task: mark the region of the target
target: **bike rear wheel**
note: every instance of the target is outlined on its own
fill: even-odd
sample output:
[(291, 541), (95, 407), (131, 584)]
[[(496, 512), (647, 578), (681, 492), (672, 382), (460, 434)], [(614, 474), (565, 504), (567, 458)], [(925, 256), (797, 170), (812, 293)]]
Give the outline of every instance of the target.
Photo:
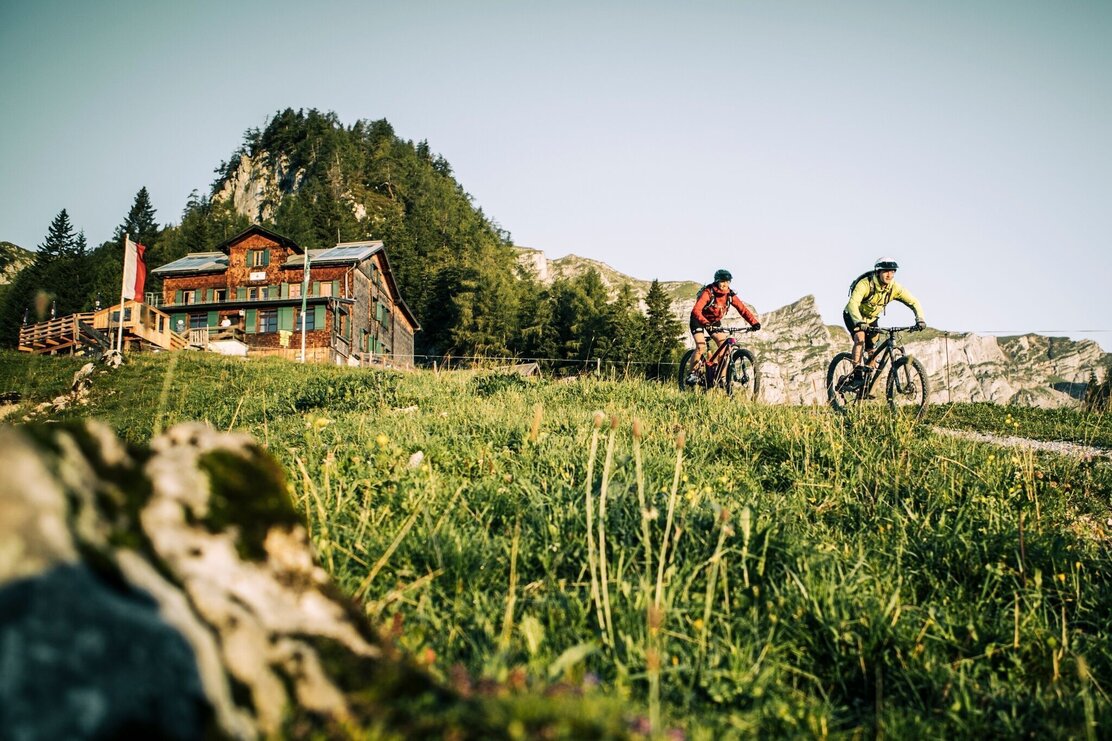
[(754, 400), (758, 397), (760, 385), (760, 378), (754, 355), (748, 349), (738, 349), (733, 352), (727, 372), (725, 383), (725, 390), (728, 395), (736, 394), (746, 400)]
[(686, 351), (680, 362), (677, 379), (679, 388), (682, 391), (705, 390), (706, 386), (705, 381), (705, 370), (702, 366), (697, 372), (692, 370), (695, 365), (696, 357), (696, 349)]
[(829, 402), (836, 411), (845, 411), (848, 407), (855, 406), (863, 397), (863, 390), (859, 388), (847, 388), (853, 378), (855, 366), (851, 353), (844, 352), (836, 355), (828, 367), (826, 384)]
[(915, 357), (902, 357), (895, 361), (888, 377), (886, 389), (886, 394), (889, 405), (894, 413), (918, 419), (925, 409), (929, 395), (929, 384), (928, 377), (921, 363)]

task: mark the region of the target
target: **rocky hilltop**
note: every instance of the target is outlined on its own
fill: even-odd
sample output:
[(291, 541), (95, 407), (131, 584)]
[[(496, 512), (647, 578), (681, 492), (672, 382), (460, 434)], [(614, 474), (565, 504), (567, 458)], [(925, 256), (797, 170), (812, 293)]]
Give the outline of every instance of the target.
[(32, 263), (35, 258), (35, 253), (24, 249), (10, 242), (2, 241), (0, 245), (0, 285), (10, 284), (18, 272)]
[[(906, 351), (920, 359), (931, 378), (931, 403), (960, 402), (986, 402), (1044, 407), (1076, 406), (1092, 373), (1102, 380), (1112, 360), (1095, 342), (1030, 335), (999, 337), (931, 330), (921, 334), (908, 334), (903, 338)], [(826, 404), (825, 377), (830, 359), (850, 346), (844, 329), (825, 325), (813, 296), (807, 296), (774, 311), (762, 311), (762, 331), (743, 340), (757, 354), (762, 380), (761, 397), (768, 403)], [(631, 278), (602, 263), (571, 255), (551, 261), (538, 250), (521, 248), (520, 260), (543, 282), (577, 275), (593, 267), (607, 286), (629, 285), (636, 295), (643, 297), (651, 282)], [(675, 314), (686, 324), (699, 284), (692, 282), (661, 282), (672, 298)], [(743, 322), (735, 315), (726, 325)]]

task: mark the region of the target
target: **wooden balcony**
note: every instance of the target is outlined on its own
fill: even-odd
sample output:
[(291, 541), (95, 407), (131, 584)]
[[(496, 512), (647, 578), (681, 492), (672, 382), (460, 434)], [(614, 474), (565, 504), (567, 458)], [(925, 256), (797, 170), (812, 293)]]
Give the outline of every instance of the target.
[[(95, 312), (86, 312), (25, 326), (20, 329), (19, 350), (39, 354), (77, 353), (84, 351), (104, 352), (115, 345), (121, 329), (121, 306), (114, 306)], [(179, 350), (186, 347), (187, 338), (171, 330), (170, 316), (158, 309), (136, 301), (126, 301), (123, 307), (122, 333), (124, 349), (148, 349)]]

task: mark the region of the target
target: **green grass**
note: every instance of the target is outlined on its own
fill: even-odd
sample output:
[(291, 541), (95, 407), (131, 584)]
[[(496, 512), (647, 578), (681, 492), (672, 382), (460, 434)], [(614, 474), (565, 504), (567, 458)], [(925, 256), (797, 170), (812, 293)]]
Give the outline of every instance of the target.
[[(593, 686), (699, 738), (763, 735), (1021, 736), (1105, 737), (1112, 726), (1112, 524), (1112, 471), (1107, 463), (1013, 451), (940, 436), (882, 413), (847, 418), (820, 408), (751, 406), (714, 396), (682, 395), (667, 384), (597, 381), (566, 384), (487, 374), (395, 374), (183, 354), (139, 357), (113, 374), (97, 378), (91, 406), (59, 417), (97, 415), (136, 443), (185, 418), (246, 430), (265, 443), (286, 470), (295, 507), (307, 517), (319, 555), (342, 589), (365, 599), (365, 609), (435, 674), (451, 682), (458, 665), (477, 677), (535, 688)], [(1039, 433), (1050, 419), (1092, 443), (1107, 424), (1075, 413), (1003, 417), (957, 406), (931, 410), (933, 424), (970, 419), (1010, 434)], [(0, 356), (0, 382), (34, 400), (65, 390), (78, 362)], [(599, 497), (606, 481), (605, 520)]]
[(1112, 416), (1105, 412), (1088, 413), (1073, 409), (1042, 409), (996, 405), (988, 403), (963, 404), (929, 406), (924, 421), (949, 428), (964, 429), (993, 434), (1020, 436), (1038, 440), (1074, 442), (1104, 448), (1112, 448)]

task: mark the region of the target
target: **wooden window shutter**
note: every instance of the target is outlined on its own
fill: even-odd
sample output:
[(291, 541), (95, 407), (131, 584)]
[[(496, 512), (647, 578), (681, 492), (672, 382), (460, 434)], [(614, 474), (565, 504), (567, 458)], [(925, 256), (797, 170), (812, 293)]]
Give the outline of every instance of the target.
[(280, 296), (281, 288), (278, 284), (275, 284), (267, 286), (267, 298), (279, 298)]
[(294, 307), (278, 307), (278, 329), (290, 331), (294, 330)]
[(180, 305), (183, 299), (183, 291), (179, 289), (175, 291), (175, 296), (174, 303)]
[(247, 296), (247, 291), (246, 287), (236, 287), (236, 300), (246, 300)]
[(245, 313), (245, 327), (246, 333), (251, 334), (257, 333), (257, 309), (247, 309)]
[(289, 297), (290, 284), (287, 282), (283, 282), (281, 285), (281, 292), (280, 297), (284, 299)]
[(219, 320), (219, 312), (215, 311), (210, 311), (207, 315), (207, 323), (208, 327), (217, 327)]
[(326, 307), (324, 304), (313, 307), (315, 327), (318, 330), (322, 330), (326, 328)]

